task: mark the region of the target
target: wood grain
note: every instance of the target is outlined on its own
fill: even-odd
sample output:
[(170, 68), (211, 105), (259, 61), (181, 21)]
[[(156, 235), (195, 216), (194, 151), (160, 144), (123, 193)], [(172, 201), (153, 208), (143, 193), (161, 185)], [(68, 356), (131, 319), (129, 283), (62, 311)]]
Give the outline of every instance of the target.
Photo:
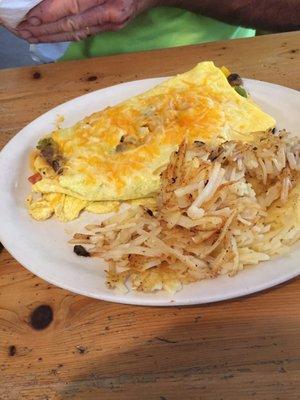
[[(55, 287), (34, 276), (18, 264), (4, 249), (0, 254), (0, 400), (64, 400), (165, 399), (238, 400), (258, 399), (265, 400), (300, 400), (300, 278), (274, 289), (242, 299), (197, 307), (147, 308), (113, 304), (86, 298)], [(31, 120), (56, 105), (86, 92), (124, 81), (146, 77), (169, 75), (186, 70), (200, 60), (213, 59), (219, 65), (226, 65), (242, 75), (285, 85), (296, 89), (300, 88), (300, 59), (299, 54), (300, 32), (160, 51), (109, 57), (84, 61), (0, 71), (0, 148), (17, 132)], [(39, 305), (49, 305), (53, 311), (53, 320), (46, 329), (34, 330), (31, 324), (32, 313)]]

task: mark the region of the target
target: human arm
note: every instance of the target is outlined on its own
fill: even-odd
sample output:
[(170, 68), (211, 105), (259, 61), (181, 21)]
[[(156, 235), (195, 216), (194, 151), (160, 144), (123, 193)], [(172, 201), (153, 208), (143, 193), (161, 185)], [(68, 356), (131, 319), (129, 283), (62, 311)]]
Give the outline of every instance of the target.
[(89, 35), (104, 31), (120, 29), (136, 16), (142, 12), (154, 6), (176, 6), (200, 13), (226, 22), (272, 31), (285, 31), (298, 29), (300, 25), (300, 0), (295, 0), (45, 0), (29, 13), (27, 22), (19, 25), (23, 32), (23, 37), (32, 42), (52, 42), (84, 39)]

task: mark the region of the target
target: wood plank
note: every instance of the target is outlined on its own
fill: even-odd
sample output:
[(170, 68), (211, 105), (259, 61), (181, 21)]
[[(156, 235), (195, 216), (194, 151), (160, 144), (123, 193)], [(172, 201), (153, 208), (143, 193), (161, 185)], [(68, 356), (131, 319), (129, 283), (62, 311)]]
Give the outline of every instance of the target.
[[(24, 399), (39, 400), (153, 399), (157, 400), (184, 399), (211, 400), (232, 399), (299, 400), (300, 386), (300, 279), (296, 279), (275, 289), (241, 299), (209, 305), (191, 307), (157, 308), (135, 307), (98, 301), (73, 294), (42, 281), (20, 266), (4, 249), (0, 254), (0, 400)], [(300, 32), (145, 53), (108, 57), (84, 61), (0, 71), (0, 148), (17, 132), (32, 119), (62, 102), (90, 91), (124, 81), (148, 77), (169, 75), (186, 70), (201, 60), (212, 59), (219, 65), (227, 65), (242, 75), (285, 85), (296, 89), (300, 88), (300, 59), (299, 52)], [(32, 329), (31, 313), (42, 305), (48, 305), (53, 310), (53, 321), (43, 330)]]
[[(4, 378), (8, 399), (14, 398), (11, 393), (22, 393), (24, 399), (39, 399), (43, 390), (52, 398), (74, 399), (87, 398), (115, 399), (120, 398), (140, 399), (141, 393), (147, 393), (147, 399), (166, 398), (179, 398), (185, 394), (187, 398), (198, 399), (200, 390), (204, 398), (221, 398), (224, 393), (235, 398), (249, 399), (255, 392), (265, 399), (274, 399), (274, 391), (288, 399), (296, 399), (300, 390), (299, 375), (300, 349), (299, 332), (300, 311), (299, 307), (300, 289), (299, 279), (284, 285), (279, 288), (238, 300), (203, 306), (184, 308), (144, 308), (106, 303), (71, 294), (46, 283), (17, 267), (8, 254), (3, 252), (0, 259), (1, 269), (0, 313), (1, 331), (0, 371)], [(49, 304), (55, 312), (53, 322), (44, 331), (34, 331), (29, 323), (31, 311), (39, 304)], [(15, 346), (15, 355), (10, 355), (11, 346)]]

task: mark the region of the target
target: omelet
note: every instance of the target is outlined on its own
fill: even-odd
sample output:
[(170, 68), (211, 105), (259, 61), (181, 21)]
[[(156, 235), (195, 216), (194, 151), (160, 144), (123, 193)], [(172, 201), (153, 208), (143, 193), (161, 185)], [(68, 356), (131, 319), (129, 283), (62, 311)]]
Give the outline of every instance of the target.
[[(266, 130), (275, 127), (275, 120), (269, 115), (263, 112), (250, 98), (243, 97), (240, 92), (230, 85), (223, 71), (211, 62), (202, 62), (190, 71), (172, 78), (143, 94), (134, 97), (118, 105), (93, 114), (70, 128), (58, 129), (40, 141), (34, 163), (34, 171), (39, 174), (38, 179), (32, 181), (32, 192), (40, 193), (43, 197), (35, 201), (32, 196), (28, 201), (28, 210), (35, 219), (44, 219), (54, 214), (62, 221), (75, 219), (83, 209), (93, 212), (105, 212), (116, 210), (121, 202), (155, 197), (160, 185), (160, 174), (166, 166), (170, 156), (183, 140), (190, 142), (199, 141), (221, 141), (233, 139), (240, 135), (246, 140), (251, 138), (254, 132)], [(56, 194), (55, 200), (47, 198), (47, 194)]]

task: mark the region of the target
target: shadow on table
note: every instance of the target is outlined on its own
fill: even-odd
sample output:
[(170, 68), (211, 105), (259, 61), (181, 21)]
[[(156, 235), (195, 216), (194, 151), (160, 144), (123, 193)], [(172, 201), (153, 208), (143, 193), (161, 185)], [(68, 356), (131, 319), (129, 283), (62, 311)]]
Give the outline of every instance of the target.
[[(63, 400), (100, 400), (128, 399), (132, 400), (151, 399), (161, 400), (186, 399), (216, 400), (235, 399), (297, 399), (297, 380), (288, 372), (299, 369), (299, 358), (295, 354), (298, 338), (292, 331), (297, 331), (293, 316), (287, 316), (281, 311), (270, 316), (264, 308), (264, 295), (256, 298), (246, 298), (234, 301), (202, 306), (186, 308), (166, 308), (158, 313), (157, 309), (144, 308), (145, 314), (141, 320), (135, 322), (136, 332), (134, 336), (130, 336), (125, 332), (112, 329), (107, 334), (111, 337), (105, 339), (102, 355), (85, 365), (81, 375), (73, 379), (60, 394)], [(175, 322), (171, 329), (164, 330), (155, 313), (165, 321), (169, 318)], [(120, 342), (126, 349), (119, 347)]]

